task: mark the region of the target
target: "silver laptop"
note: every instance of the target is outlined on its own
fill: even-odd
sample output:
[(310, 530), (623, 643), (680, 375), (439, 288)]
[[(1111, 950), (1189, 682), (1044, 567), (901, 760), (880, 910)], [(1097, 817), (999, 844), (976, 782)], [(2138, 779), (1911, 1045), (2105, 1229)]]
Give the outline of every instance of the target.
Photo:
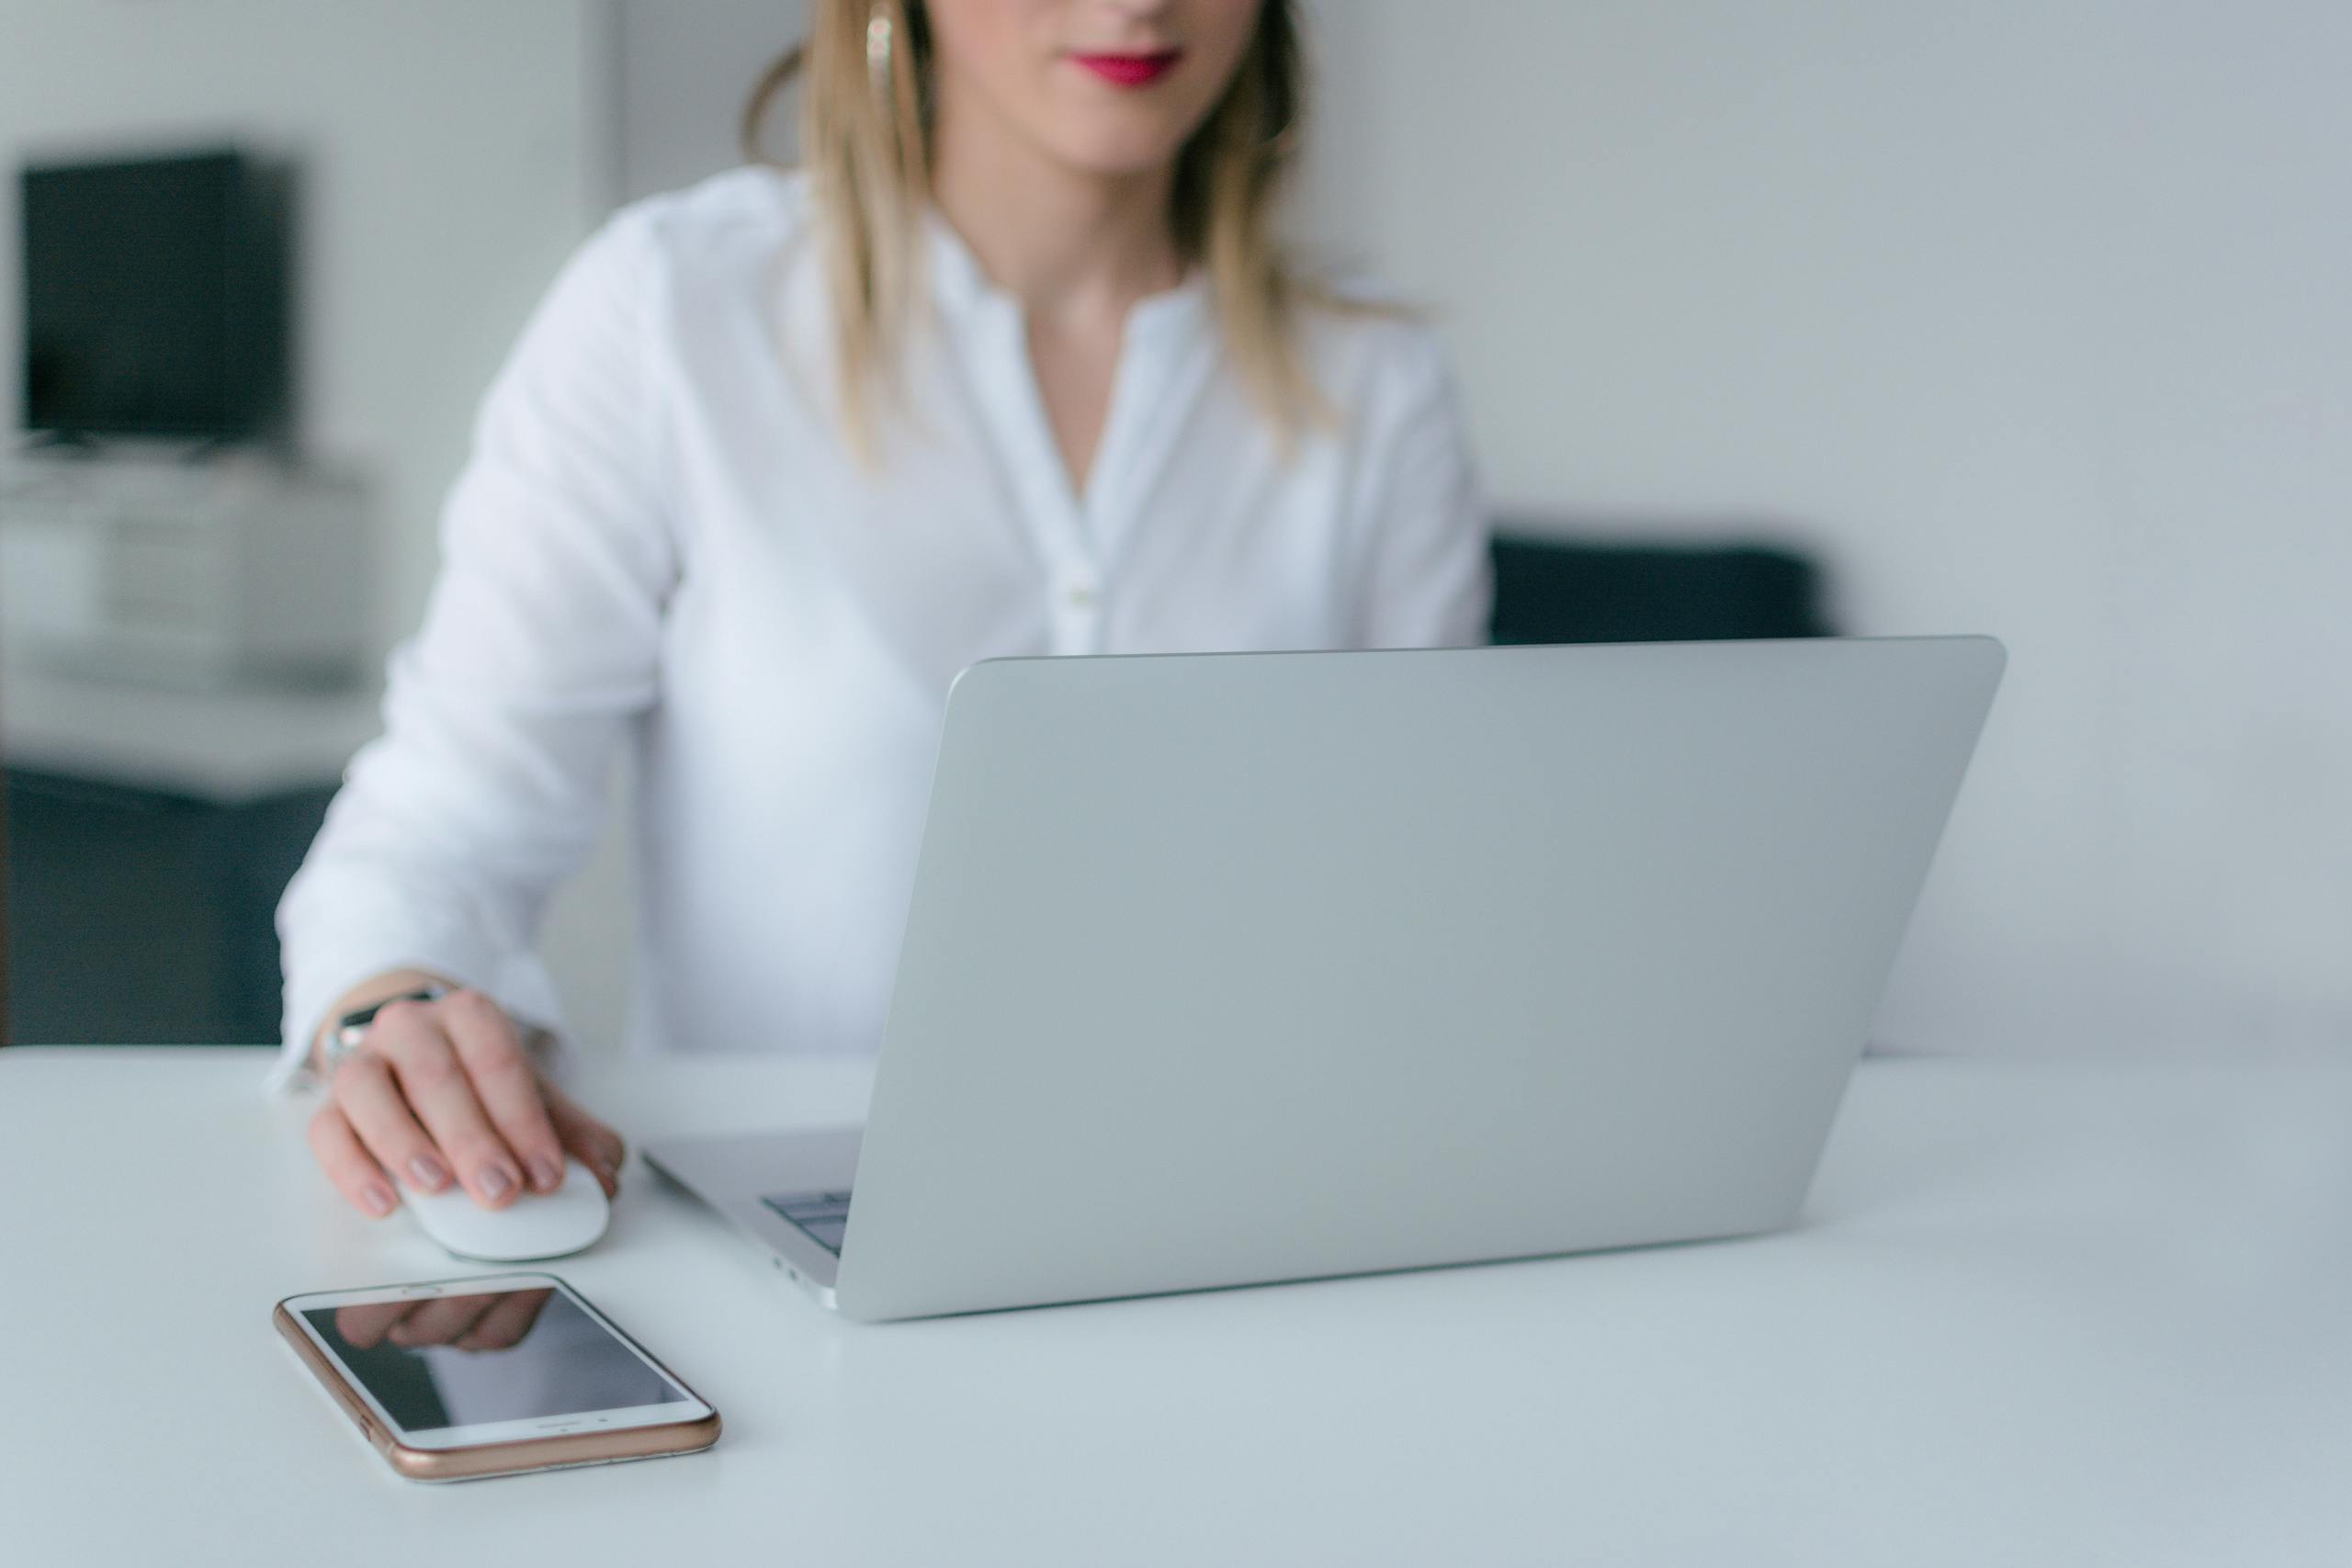
[(2003, 649), (1984, 637), (987, 660), (953, 687), (870, 1114), (864, 1129), (655, 1144), (650, 1162), (724, 1213), (828, 1303), (858, 1319), (899, 1318), (1493, 1260), (1770, 1231), (1795, 1217), (2001, 673)]

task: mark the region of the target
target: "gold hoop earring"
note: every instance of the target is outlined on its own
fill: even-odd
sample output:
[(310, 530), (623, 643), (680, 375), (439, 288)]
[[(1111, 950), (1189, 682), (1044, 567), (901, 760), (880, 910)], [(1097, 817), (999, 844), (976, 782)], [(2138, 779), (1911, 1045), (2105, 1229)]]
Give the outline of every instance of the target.
[(894, 32), (892, 22), (878, 3), (870, 15), (865, 33), (865, 52), (870, 82), (876, 93), (887, 95), (889, 91)]

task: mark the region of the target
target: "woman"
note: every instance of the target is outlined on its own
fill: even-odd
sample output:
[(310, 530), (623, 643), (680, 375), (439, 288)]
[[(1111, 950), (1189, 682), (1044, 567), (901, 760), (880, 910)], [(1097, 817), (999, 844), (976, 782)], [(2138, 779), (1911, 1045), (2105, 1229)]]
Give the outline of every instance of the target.
[(1457, 644), (1480, 640), (1487, 596), (1483, 529), (1446, 375), (1427, 333), (1289, 271), (1272, 241), (1273, 198), (1300, 128), (1303, 61), (1289, 0), (817, 0), (808, 46), (770, 78), (802, 77), (802, 172), (753, 165), (618, 213), (566, 267), (490, 392), (444, 520), (445, 563), (422, 631), (392, 657), (383, 737), (360, 753), (283, 906), (288, 1077), (309, 1066), (328, 1081), (310, 1137), (328, 1179), (368, 1214), (454, 1180), (491, 1208), (558, 1183), (567, 1150), (614, 1187), (621, 1138), (546, 1079), (528, 1042), (560, 1031), (555, 996), (531, 948), (546, 898), (594, 844), (611, 756), (626, 749), (637, 779), (639, 985), (629, 1032), (638, 1046), (683, 1050), (872, 1051), (883, 1020), (947, 684), (964, 665), (991, 655)]

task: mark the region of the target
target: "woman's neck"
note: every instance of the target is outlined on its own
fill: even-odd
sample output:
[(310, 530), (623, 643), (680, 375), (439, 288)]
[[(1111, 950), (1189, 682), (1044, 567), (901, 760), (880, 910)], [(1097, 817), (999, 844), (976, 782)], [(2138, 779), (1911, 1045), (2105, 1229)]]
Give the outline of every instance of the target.
[(995, 285), (1019, 299), (1032, 318), (1122, 311), (1138, 299), (1176, 286), (1184, 268), (1168, 223), (1172, 170), (1165, 167), (1136, 175), (1099, 175), (1060, 164), (981, 108), (963, 114), (944, 102), (933, 134), (933, 198)]

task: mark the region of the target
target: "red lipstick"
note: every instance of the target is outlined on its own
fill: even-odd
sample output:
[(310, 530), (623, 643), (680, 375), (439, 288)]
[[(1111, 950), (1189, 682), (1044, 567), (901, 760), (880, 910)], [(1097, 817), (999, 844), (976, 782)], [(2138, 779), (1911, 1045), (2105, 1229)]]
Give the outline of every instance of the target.
[(1182, 51), (1172, 49), (1155, 52), (1136, 54), (1074, 53), (1069, 56), (1074, 62), (1117, 86), (1134, 88), (1148, 85), (1167, 74), (1180, 60)]

